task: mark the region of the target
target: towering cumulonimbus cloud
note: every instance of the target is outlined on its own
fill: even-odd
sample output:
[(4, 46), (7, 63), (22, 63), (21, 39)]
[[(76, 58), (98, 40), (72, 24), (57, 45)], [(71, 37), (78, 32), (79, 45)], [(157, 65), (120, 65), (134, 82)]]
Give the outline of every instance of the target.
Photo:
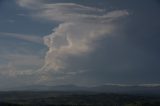
[(117, 26), (116, 23), (120, 18), (125, 16), (129, 13), (125, 10), (116, 10), (108, 12), (105, 10), (92, 7), (84, 6), (79, 4), (71, 3), (57, 3), (51, 4), (43, 3), (43, 1), (33, 0), (22, 0), (18, 0), (18, 2), (21, 6), (29, 8), (34, 10), (34, 17), (36, 17), (56, 22), (55, 21), (60, 22), (60, 24), (58, 27), (54, 28), (52, 33), (51, 34), (44, 37), (44, 43), (48, 48), (49, 49), (46, 54), (45, 58), (45, 62), (44, 66), (39, 70), (44, 71), (48, 71), (52, 70), (57, 71), (61, 69), (63, 69), (68, 65), (67, 62), (67, 57), (70, 56), (80, 56), (84, 54), (87, 54), (94, 50), (95, 50), (96, 47), (92, 45), (96, 42), (96, 40), (100, 39), (105, 36), (109, 36), (116, 31)]

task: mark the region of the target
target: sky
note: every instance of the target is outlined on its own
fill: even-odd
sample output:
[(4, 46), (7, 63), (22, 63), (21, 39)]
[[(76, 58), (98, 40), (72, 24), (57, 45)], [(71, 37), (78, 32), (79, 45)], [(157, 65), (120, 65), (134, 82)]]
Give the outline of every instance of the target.
[(0, 84), (0, 89), (19, 86), (38, 85), (61, 85), (72, 84), (84, 86), (110, 84), (159, 84), (160, 82), (160, 36), (160, 0), (147, 0), (143, 1), (137, 0), (65, 0), (0, 0)]

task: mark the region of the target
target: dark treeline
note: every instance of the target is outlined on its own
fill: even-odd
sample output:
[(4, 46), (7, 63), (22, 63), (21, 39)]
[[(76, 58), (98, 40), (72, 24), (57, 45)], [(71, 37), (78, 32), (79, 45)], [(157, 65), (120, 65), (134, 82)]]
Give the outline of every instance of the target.
[[(34, 93), (26, 94), (28, 92), (22, 92), (17, 95), (13, 93), (7, 93), (6, 96), (4, 92), (2, 96), (0, 93), (0, 98), (2, 98), (0, 101), (0, 106), (160, 106), (160, 97), (158, 96), (138, 96), (134, 95), (116, 94), (94, 94), (77, 94), (73, 93), (65, 94), (56, 94), (54, 97), (54, 94), (48, 93), (38, 94), (42, 92), (37, 92), (37, 94)], [(35, 96), (36, 95), (38, 96)]]

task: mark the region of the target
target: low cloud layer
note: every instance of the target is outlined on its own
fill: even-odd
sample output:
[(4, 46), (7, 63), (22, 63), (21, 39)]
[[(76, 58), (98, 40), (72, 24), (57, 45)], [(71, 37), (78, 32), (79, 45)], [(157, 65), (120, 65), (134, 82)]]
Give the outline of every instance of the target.
[(6, 60), (6, 63), (2, 64), (1, 62), (0, 69), (1, 70), (0, 75), (2, 75), (8, 77), (8, 76), (13, 77), (21, 76), (22, 74), (22, 76), (25, 75), (32, 75), (36, 72), (34, 70), (38, 68), (43, 64), (43, 60), (38, 56), (34, 55), (30, 55), (14, 54), (5, 54), (7, 55), (0, 56), (0, 58)]
[(40, 71), (48, 71), (52, 70), (56, 71), (62, 69), (63, 69), (68, 65), (67, 63), (67, 59), (65, 59), (69, 56), (79, 56), (85, 54), (87, 54), (92, 51), (96, 48), (95, 46), (96, 40), (100, 39), (105, 36), (109, 36), (116, 31), (116, 21), (125, 16), (129, 13), (125, 10), (116, 10), (108, 12), (105, 10), (92, 7), (84, 6), (79, 4), (71, 3), (62, 3), (48, 4), (41, 2), (43, 1), (32, 0), (34, 1), (26, 0), (18, 0), (18, 2), (22, 7), (26, 7), (35, 11), (34, 16), (35, 17), (43, 18), (54, 22), (57, 21), (61, 23), (57, 28), (54, 28), (52, 33), (51, 34), (44, 37), (44, 43), (48, 48), (49, 49), (45, 57), (45, 64)]

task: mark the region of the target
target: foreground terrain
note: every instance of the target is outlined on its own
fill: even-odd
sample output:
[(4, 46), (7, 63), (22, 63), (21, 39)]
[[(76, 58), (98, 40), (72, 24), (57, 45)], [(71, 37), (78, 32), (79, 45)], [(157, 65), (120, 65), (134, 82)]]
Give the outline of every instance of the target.
[(134, 95), (120, 94), (102, 93), (84, 92), (46, 92), (48, 91), (40, 92), (31, 92), (27, 91), (23, 92), (24, 91), (19, 92), (15, 91), (17, 92), (0, 92), (0, 106), (160, 106), (160, 97), (158, 96), (149, 95), (145, 96), (139, 95)]

